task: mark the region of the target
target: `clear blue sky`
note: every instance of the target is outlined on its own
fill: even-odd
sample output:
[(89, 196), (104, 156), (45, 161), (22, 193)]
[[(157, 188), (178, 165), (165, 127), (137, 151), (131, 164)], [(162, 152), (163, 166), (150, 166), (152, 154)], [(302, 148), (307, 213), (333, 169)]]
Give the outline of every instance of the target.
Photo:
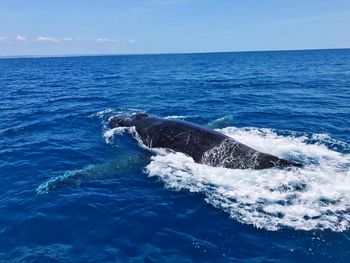
[(350, 0), (344, 0), (55, 0), (0, 0), (0, 56), (21, 55), (103, 54), (193, 52), (261, 50), (306, 49), (331, 48), (350, 48)]

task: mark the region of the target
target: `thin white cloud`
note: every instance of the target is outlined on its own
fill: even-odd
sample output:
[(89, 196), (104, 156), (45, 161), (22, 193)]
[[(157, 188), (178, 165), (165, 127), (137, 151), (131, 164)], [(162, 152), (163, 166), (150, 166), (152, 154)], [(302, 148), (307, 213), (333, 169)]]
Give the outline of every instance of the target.
[(24, 42), (28, 39), (27, 38), (26, 36), (18, 35), (16, 37), (16, 41), (20, 42)]
[(0, 43), (9, 43), (10, 39), (9, 37), (0, 37)]
[(117, 43), (118, 41), (117, 39), (101, 38), (96, 38), (91, 40), (102, 43)]
[(52, 37), (40, 36), (36, 38), (35, 42), (42, 43), (52, 44), (53, 43), (58, 43), (59, 41), (59, 39)]
[(17, 36), (10, 37), (4, 36), (0, 36), (0, 43), (4, 44), (25, 43), (37, 43), (46, 44), (69, 43), (78, 42), (87, 44), (87, 43), (91, 42), (103, 44), (109, 44), (122, 43), (133, 44), (137, 41), (133, 38), (123, 39), (119, 40), (114, 38), (108, 38), (102, 37), (90, 39), (84, 39), (72, 37), (62, 37), (62, 38), (46, 36), (39, 36), (35, 38), (29, 38), (23, 35), (15, 35)]
[(61, 40), (65, 41), (74, 41), (74, 39), (70, 37), (66, 37)]
[(18, 35), (15, 37), (0, 37), (0, 43), (12, 44), (18, 42), (23, 43), (27, 41), (27, 37), (26, 36)]
[(80, 41), (80, 39), (79, 38), (65, 37), (61, 39), (63, 40), (61, 41), (71, 42), (76, 41)]

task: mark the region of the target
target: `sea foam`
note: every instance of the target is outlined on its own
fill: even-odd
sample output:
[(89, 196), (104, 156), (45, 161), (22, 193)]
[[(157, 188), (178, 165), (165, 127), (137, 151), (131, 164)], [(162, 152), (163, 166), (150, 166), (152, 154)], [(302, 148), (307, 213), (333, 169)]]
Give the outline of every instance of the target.
[(296, 136), (292, 132), (288, 135), (279, 135), (271, 129), (243, 128), (228, 127), (217, 131), (219, 131), (240, 141), (258, 150), (276, 155), (280, 157), (291, 158), (305, 162), (306, 166), (302, 168), (252, 170), (230, 169), (218, 167), (211, 167), (195, 163), (191, 158), (181, 153), (167, 152), (160, 153), (153, 157), (145, 169), (149, 176), (156, 176), (169, 188), (177, 190), (186, 190), (203, 194), (207, 203), (228, 213), (230, 217), (242, 223), (269, 230), (277, 230), (283, 228), (290, 228), (303, 230), (328, 229), (335, 231), (343, 231), (349, 229), (350, 223), (350, 155), (337, 152), (327, 148), (323, 143), (322, 138), (312, 144), (307, 143), (308, 136)]
[[(350, 150), (350, 144), (335, 140), (324, 134), (310, 134), (285, 131), (281, 132), (272, 129), (251, 127), (245, 128), (228, 127), (217, 130), (255, 149), (281, 157), (304, 163), (305, 168), (296, 168), (280, 169), (276, 168), (257, 170), (228, 169), (220, 167), (212, 167), (194, 162), (192, 158), (185, 155), (164, 149), (148, 149), (155, 153), (144, 170), (149, 176), (159, 178), (167, 188), (177, 190), (186, 190), (203, 194), (207, 203), (228, 213), (230, 217), (242, 223), (269, 230), (277, 230), (283, 228), (290, 228), (304, 230), (328, 229), (339, 232), (350, 228), (350, 155), (333, 150), (338, 146)], [(112, 129), (106, 129), (103, 134), (107, 143), (113, 143), (113, 136), (126, 132), (133, 135), (142, 148), (146, 148), (133, 127), (125, 128), (120, 127)], [(333, 146), (332, 150), (329, 145)]]

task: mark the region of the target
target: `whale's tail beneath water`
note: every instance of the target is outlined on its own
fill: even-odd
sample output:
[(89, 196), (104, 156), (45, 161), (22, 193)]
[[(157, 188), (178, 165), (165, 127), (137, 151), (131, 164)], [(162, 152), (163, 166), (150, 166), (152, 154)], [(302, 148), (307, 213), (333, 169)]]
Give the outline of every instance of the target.
[(92, 165), (88, 165), (81, 169), (67, 171), (62, 175), (55, 177), (50, 178), (46, 181), (39, 185), (36, 190), (37, 194), (47, 194), (53, 191), (68, 187), (71, 187), (79, 185), (83, 182), (96, 179), (105, 179), (109, 177), (115, 177), (139, 169), (145, 164), (146, 156), (143, 154), (134, 155), (127, 154), (121, 155), (114, 159), (100, 164)]

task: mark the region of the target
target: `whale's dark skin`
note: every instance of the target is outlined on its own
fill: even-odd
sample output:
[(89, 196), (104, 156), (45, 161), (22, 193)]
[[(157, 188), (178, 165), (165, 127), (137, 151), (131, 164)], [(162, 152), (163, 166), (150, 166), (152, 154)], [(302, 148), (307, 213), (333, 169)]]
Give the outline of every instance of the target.
[(150, 148), (166, 148), (171, 149), (177, 152), (181, 152), (192, 157), (195, 162), (213, 166), (218, 166), (235, 169), (263, 169), (275, 167), (302, 167), (301, 164), (283, 159), (272, 155), (260, 152), (225, 135), (214, 130), (192, 123), (180, 120), (165, 119), (141, 113), (130, 116), (119, 115), (110, 118), (108, 124), (111, 128), (118, 127), (130, 127), (134, 126), (141, 139), (146, 146)]

